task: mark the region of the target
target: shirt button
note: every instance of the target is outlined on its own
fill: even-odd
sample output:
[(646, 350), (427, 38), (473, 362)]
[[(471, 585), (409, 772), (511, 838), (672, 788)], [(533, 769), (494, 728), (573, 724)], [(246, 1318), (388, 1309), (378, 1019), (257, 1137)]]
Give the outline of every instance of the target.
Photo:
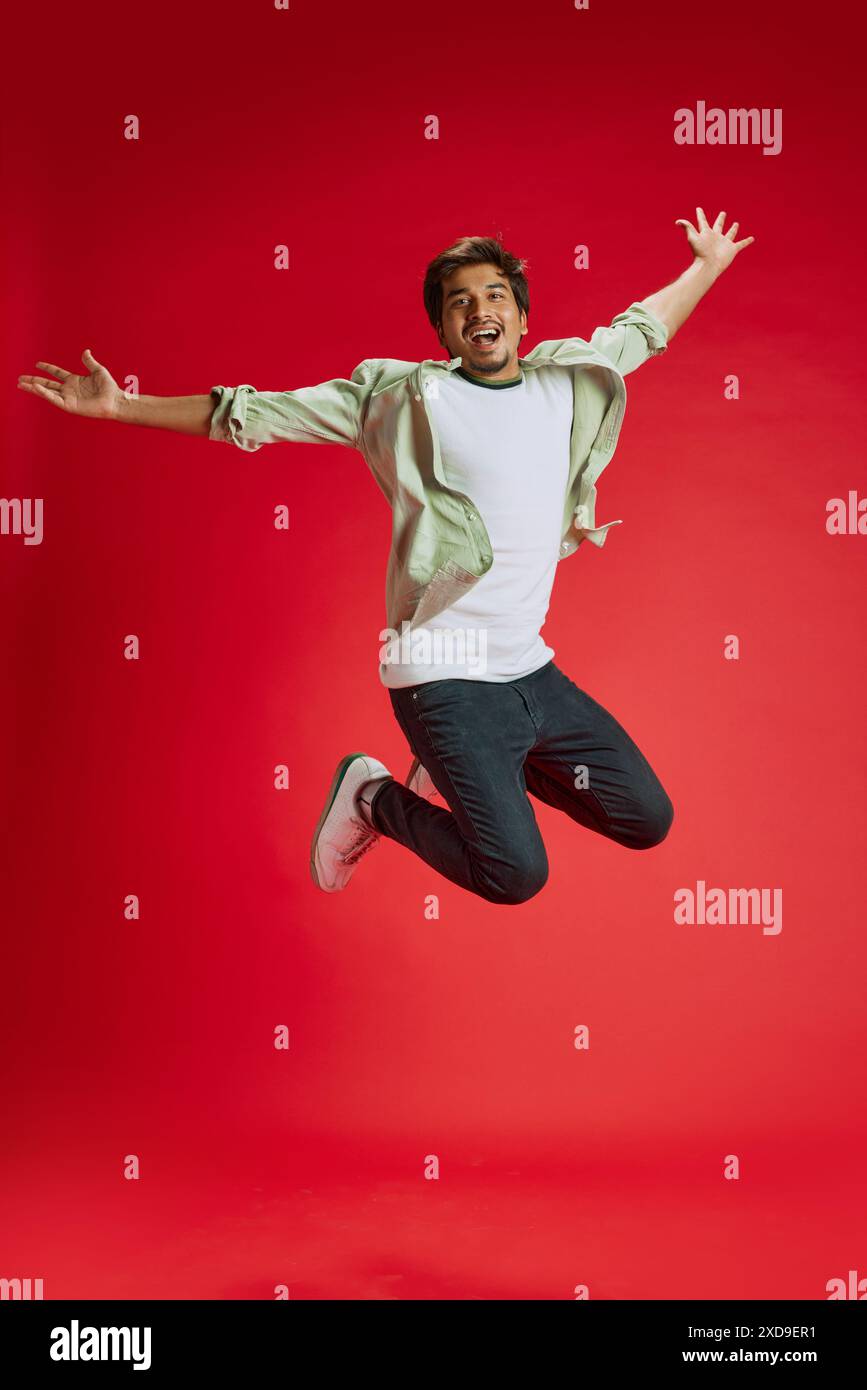
[(420, 394), (415, 394), (414, 399), (419, 402), (422, 398)]

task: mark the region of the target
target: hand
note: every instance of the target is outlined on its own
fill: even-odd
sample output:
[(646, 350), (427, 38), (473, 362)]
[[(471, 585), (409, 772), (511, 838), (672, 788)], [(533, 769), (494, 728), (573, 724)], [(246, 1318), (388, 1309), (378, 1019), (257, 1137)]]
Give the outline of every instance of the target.
[(702, 208), (696, 207), (698, 230), (686, 219), (677, 219), (675, 225), (685, 226), (689, 244), (697, 259), (704, 260), (718, 272), (727, 268), (739, 252), (756, 239), (752, 236), (737, 241), (733, 240), (740, 224), (733, 222), (727, 233), (723, 234), (722, 229), (725, 223), (726, 213), (721, 211), (711, 228)]
[(96, 361), (88, 348), (82, 353), (82, 359), (90, 374), (85, 376), (76, 375), (48, 362), (40, 361), (35, 364), (60, 379), (27, 375), (18, 376), (18, 388), (39, 395), (66, 412), (90, 418), (114, 418), (125, 396), (106, 368)]

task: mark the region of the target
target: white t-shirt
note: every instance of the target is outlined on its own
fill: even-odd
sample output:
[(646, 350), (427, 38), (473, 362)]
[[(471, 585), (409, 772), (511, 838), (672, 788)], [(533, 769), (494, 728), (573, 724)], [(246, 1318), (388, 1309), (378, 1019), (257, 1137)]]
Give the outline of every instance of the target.
[(393, 641), (379, 670), (384, 686), (394, 688), (448, 678), (506, 681), (528, 675), (552, 659), (555, 653), (541, 637), (558, 560), (566, 486), (568, 482), (573, 405), (573, 375), (567, 367), (550, 365), (524, 372), (515, 384), (480, 383), (463, 375), (460, 368), (438, 379), (438, 392), (428, 400), (439, 439), (446, 484), (472, 499), (487, 529), (493, 549), (493, 565), (464, 596), (429, 621), (412, 628), (403, 642)]

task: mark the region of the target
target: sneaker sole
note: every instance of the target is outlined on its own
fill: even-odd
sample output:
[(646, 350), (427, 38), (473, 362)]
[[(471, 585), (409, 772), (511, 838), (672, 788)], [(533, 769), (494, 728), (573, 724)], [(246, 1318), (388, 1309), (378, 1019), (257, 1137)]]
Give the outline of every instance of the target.
[(338, 765), (331, 784), (325, 806), (316, 825), (312, 839), (310, 857), (310, 866), (311, 876), (315, 885), (323, 891), (330, 891), (323, 888), (317, 873), (315, 863), (315, 855), (318, 839), (326, 819), (331, 809), (338, 791), (350, 764), (360, 756), (367, 756), (363, 753), (355, 752), (345, 756)]

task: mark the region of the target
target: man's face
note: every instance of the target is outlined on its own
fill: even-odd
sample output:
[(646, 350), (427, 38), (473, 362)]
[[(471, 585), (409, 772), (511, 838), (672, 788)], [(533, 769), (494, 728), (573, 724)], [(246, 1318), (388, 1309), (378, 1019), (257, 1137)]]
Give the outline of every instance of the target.
[[(471, 373), (491, 380), (515, 378), (519, 373), (518, 352), (521, 337), (528, 331), (526, 314), (519, 309), (508, 279), (492, 264), (485, 263), (458, 268), (442, 281), (443, 305), (439, 341), (452, 357), (461, 357), (463, 369)], [(493, 329), (497, 332), (476, 336), (482, 329)]]

